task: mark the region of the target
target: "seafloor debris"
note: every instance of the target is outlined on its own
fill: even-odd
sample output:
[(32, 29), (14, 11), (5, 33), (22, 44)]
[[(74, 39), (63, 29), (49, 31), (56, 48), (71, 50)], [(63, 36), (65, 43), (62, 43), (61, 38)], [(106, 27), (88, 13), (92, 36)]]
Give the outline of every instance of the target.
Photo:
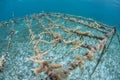
[(0, 72), (3, 71), (3, 70), (4, 66), (3, 68), (4, 64), (4, 63), (6, 59), (6, 55), (2, 55), (2, 57), (0, 59)]
[[(19, 19), (19, 21), (23, 21), (26, 25), (29, 32), (30, 38), (30, 43), (32, 47), (33, 45), (33, 52), (35, 55), (30, 57), (25, 60), (30, 61), (37, 63), (41, 66), (38, 68), (32, 69), (35, 74), (37, 74), (43, 72), (47, 75), (50, 80), (61, 80), (68, 77), (71, 72), (78, 67), (79, 67), (84, 70), (85, 68), (84, 63), (89, 60), (89, 61), (93, 61), (95, 56), (98, 52), (101, 52), (100, 58), (99, 58), (95, 67), (92, 73), (92, 75), (97, 67), (97, 66), (101, 60), (102, 56), (105, 54), (106, 50), (109, 46), (114, 35), (115, 35), (116, 31), (114, 28), (111, 28), (106, 25), (103, 24), (95, 21), (92, 19), (67, 14), (53, 13), (43, 13), (39, 14), (35, 14), (30, 16), (27, 16), (24, 18)], [(51, 63), (55, 61), (54, 59), (48, 59), (47, 60), (46, 55), (50, 54), (51, 48), (48, 46), (53, 45), (52, 47), (54, 48), (59, 46), (59, 44), (63, 44), (62, 45), (71, 47), (73, 48), (69, 48), (73, 51), (83, 48), (87, 51), (83, 53), (85, 54), (83, 55), (78, 54), (72, 62), (64, 69), (62, 64), (58, 63)], [(17, 24), (13, 21), (7, 21), (9, 22), (4, 22), (0, 24), (1, 28), (2, 26), (6, 27), (10, 24)], [(34, 28), (34, 31), (33, 28), (35, 26), (36, 23), (40, 29), (41, 30), (36, 33)], [(2, 57), (0, 61), (0, 69), (2, 69), (2, 67), (4, 59)], [(46, 51), (42, 49), (45, 46), (47, 46), (47, 50)], [(75, 26), (79, 26), (81, 28), (79, 28)], [(107, 41), (110, 39), (110, 42)], [(15, 20), (18, 21), (18, 19)], [(86, 30), (84, 29), (85, 27), (86, 29)], [(39, 38), (38, 36), (39, 34)]]

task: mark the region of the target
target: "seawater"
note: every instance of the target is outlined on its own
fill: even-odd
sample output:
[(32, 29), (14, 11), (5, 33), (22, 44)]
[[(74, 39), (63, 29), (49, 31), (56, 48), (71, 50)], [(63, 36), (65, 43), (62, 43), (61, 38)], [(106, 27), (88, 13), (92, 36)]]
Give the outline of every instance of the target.
[(23, 16), (35, 13), (38, 13), (43, 11), (46, 12), (54, 12), (67, 13), (71, 14), (80, 15), (85, 17), (89, 17), (104, 23), (112, 25), (118, 24), (120, 21), (120, 1), (118, 0), (96, 0), (98, 1), (94, 0), (75, 0), (77, 1), (69, 0), (51, 0), (53, 1), (47, 0), (33, 0), (35, 1), (31, 0), (11, 0), (13, 1), (5, 0), (1, 0), (0, 3), (0, 11), (1, 9), (0, 18), (1, 22), (3, 20), (7, 20), (13, 17), (13, 13), (15, 18), (18, 17), (23, 17)]

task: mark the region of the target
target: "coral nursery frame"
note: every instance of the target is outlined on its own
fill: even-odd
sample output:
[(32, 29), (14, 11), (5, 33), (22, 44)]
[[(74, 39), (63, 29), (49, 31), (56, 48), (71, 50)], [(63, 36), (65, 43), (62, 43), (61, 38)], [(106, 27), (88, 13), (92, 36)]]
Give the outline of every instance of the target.
[[(8, 40), (8, 45), (5, 54), (1, 57), (0, 64), (0, 70), (3, 70), (3, 64), (7, 55), (8, 55), (9, 50), (14, 34), (15, 30), (14, 27), (17, 23), (18, 25), (20, 21), (23, 21), (25, 24), (29, 32), (30, 37), (30, 41), (29, 43), (32, 47), (33, 45), (34, 55), (31, 57), (26, 59), (26, 61), (32, 61), (32, 62), (40, 64), (40, 67), (33, 69), (32, 69), (35, 74), (38, 74), (42, 72), (47, 75), (46, 79), (48, 78), (54, 80), (61, 80), (68, 77), (71, 72), (78, 67), (79, 67), (84, 70), (85, 69), (84, 64), (87, 61), (93, 61), (95, 56), (98, 52), (102, 52), (101, 53), (98, 60), (97, 59), (97, 63), (91, 75), (93, 74), (98, 65), (101, 60), (102, 56), (104, 55), (108, 48), (110, 44), (112, 39), (116, 32), (116, 29), (112, 27), (108, 27), (108, 26), (99, 22), (92, 20), (94, 19), (89, 18), (85, 18), (81, 16), (76, 16), (67, 14), (55, 13), (41, 13), (39, 14), (34, 14), (30, 16), (27, 16), (23, 18), (13, 19), (7, 22), (2, 22), (0, 25), (0, 27), (7, 27), (10, 25), (12, 26)], [(49, 53), (51, 50), (51, 48), (46, 50), (43, 49), (43, 52), (41, 44), (45, 44), (43, 45), (46, 46), (52, 45), (52, 48), (58, 47), (58, 43), (59, 44), (67, 46), (70, 46), (70, 49), (74, 51), (82, 48), (86, 50), (83, 54), (84, 55), (74, 55), (74, 59), (75, 58), (66, 68), (61, 68), (65, 65), (63, 65), (59, 63), (51, 64), (53, 63), (49, 63), (54, 61), (54, 59), (47, 59), (46, 56), (51, 53)], [(37, 24), (39, 27), (41, 31), (38, 32), (40, 33), (36, 33), (34, 29), (33, 31), (34, 25), (35, 24)], [(95, 40), (95, 44), (91, 44), (87, 41), (93, 41)], [(86, 27), (86, 31), (85, 29), (81, 29)], [(94, 33), (91, 32), (93, 29)], [(95, 34), (94, 32), (98, 32)], [(81, 27), (78, 26), (83, 26), (80, 28)]]

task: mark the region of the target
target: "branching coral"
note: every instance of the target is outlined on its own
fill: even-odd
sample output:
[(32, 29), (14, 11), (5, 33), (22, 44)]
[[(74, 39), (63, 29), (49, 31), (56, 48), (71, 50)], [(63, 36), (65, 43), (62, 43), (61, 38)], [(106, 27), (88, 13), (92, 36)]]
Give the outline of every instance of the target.
[(61, 64), (55, 64), (49, 65), (49, 62), (52, 62), (54, 60), (41, 60), (33, 59), (29, 59), (29, 60), (34, 62), (40, 64), (40, 68), (31, 69), (33, 70), (35, 74), (37, 74), (41, 72), (47, 71), (59, 68), (63, 67), (62, 66)]
[[(31, 38), (30, 43), (31, 45), (31, 43), (34, 44), (34, 42), (33, 42), (35, 38), (35, 36), (33, 32), (32, 31), (30, 25), (31, 27), (31, 23), (28, 23), (26, 24), (28, 28), (30, 34), (29, 34)], [(27, 20), (26, 22), (28, 22)]]
[(49, 54), (47, 53), (51, 50), (46, 50), (48, 51), (42, 52), (40, 53), (35, 56), (28, 58), (26, 58), (26, 62), (27, 61), (35, 59), (40, 60), (38, 59), (43, 59), (46, 54)]
[(76, 62), (80, 68), (84, 69), (84, 65), (83, 67), (85, 60), (88, 58), (86, 56), (82, 56), (76, 55), (75, 58), (76, 58)]
[(101, 27), (99, 26), (101, 25), (96, 22), (94, 22), (93, 26), (97, 28)]
[(75, 45), (79, 43), (79, 39), (78, 38), (71, 41), (69, 41), (63, 40), (64, 43), (68, 45)]
[(53, 32), (51, 29), (45, 29), (48, 31), (43, 33), (48, 34), (49, 34), (55, 39), (53, 40), (49, 43), (53, 43), (55, 48), (56, 45), (57, 47), (57, 44), (62, 42), (62, 38), (61, 34)]
[(43, 40), (40, 38), (39, 40), (35, 42), (34, 47), (34, 51), (35, 55), (38, 54), (42, 53), (41, 52), (40, 48), (39, 50), (38, 48), (38, 44), (42, 43), (40, 42), (50, 43), (47, 41)]
[(63, 42), (67, 45), (72, 45), (75, 46), (71, 49), (75, 50), (79, 48), (84, 45), (85, 41), (84, 40), (81, 44), (80, 41), (78, 38), (71, 41), (69, 41), (63, 40)]
[(75, 50), (81, 47), (85, 44), (85, 41), (81, 42), (83, 43), (79, 43), (74, 46), (75, 47), (71, 49)]

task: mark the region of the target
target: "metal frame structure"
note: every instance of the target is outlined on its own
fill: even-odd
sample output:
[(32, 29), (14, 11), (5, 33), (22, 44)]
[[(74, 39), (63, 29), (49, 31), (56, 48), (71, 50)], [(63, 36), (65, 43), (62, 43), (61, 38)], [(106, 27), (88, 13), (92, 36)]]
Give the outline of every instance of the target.
[[(77, 67), (84, 69), (84, 63), (89, 60), (89, 61), (93, 61), (96, 54), (97, 53), (100, 51), (101, 53), (98, 60), (97, 59), (97, 63), (91, 75), (94, 73), (103, 56), (109, 47), (114, 35), (116, 34), (116, 29), (111, 27), (109, 27), (106, 25), (89, 18), (85, 18), (81, 16), (69, 15), (70, 14), (52, 13), (39, 13), (41, 14), (36, 14), (22, 18), (14, 19), (7, 22), (2, 22), (0, 25), (0, 27), (8, 27), (8, 25), (12, 25), (12, 28), (10, 32), (10, 36), (8, 41), (8, 45), (6, 50), (5, 55), (7, 55), (9, 51), (10, 45), (12, 42), (12, 38), (14, 34), (14, 25), (19, 24), (20, 21), (23, 21), (26, 25), (28, 29), (30, 37), (30, 45), (33, 45), (34, 51), (34, 56), (31, 57), (26, 59), (28, 61), (32, 61), (41, 65), (39, 66), (41, 67), (33, 69), (33, 72), (36, 74), (43, 72), (49, 77), (46, 78), (49, 78), (53, 80), (60, 80), (66, 78), (67, 78), (71, 71), (72, 71)], [(58, 63), (54, 64), (48, 64), (54, 60), (52, 59), (45, 59), (45, 57), (50, 51), (49, 49), (45, 51), (42, 51), (40, 48), (42, 43), (53, 45), (53, 49), (55, 46), (56, 48), (58, 44), (63, 44), (67, 46), (74, 46), (70, 49), (73, 50), (73, 51), (78, 49), (85, 48), (86, 50), (87, 51), (83, 54), (85, 55), (79, 55), (75, 56), (75, 60), (69, 64), (67, 68), (62, 70), (59, 68), (63, 67), (63, 65)], [(42, 30), (41, 31), (39, 34), (35, 34), (35, 31), (32, 30), (33, 24), (35, 24), (39, 25)], [(97, 43), (94, 45), (86, 43), (86, 38), (90, 39), (97, 40)], [(78, 27), (76, 28), (77, 25), (88, 28), (88, 31), (83, 31), (79, 28)], [(89, 29), (97, 32), (101, 34), (92, 34), (89, 30)], [(5, 58), (4, 59), (2, 58), (0, 63), (2, 63), (0, 66), (2, 67)], [(50, 40), (44, 39), (44, 36), (49, 36), (50, 38)], [(55, 31), (56, 30), (60, 30), (64, 33), (63, 34), (59, 32)], [(70, 40), (69, 38), (70, 38), (75, 35), (74, 39)], [(72, 24), (70, 25), (66, 25), (69, 23)], [(74, 26), (75, 27), (70, 27), (72, 26), (71, 25)], [(65, 35), (67, 36), (65, 37), (64, 37)], [(3, 68), (1, 68), (1, 69), (2, 70)], [(67, 35), (65, 34), (69, 34)]]

